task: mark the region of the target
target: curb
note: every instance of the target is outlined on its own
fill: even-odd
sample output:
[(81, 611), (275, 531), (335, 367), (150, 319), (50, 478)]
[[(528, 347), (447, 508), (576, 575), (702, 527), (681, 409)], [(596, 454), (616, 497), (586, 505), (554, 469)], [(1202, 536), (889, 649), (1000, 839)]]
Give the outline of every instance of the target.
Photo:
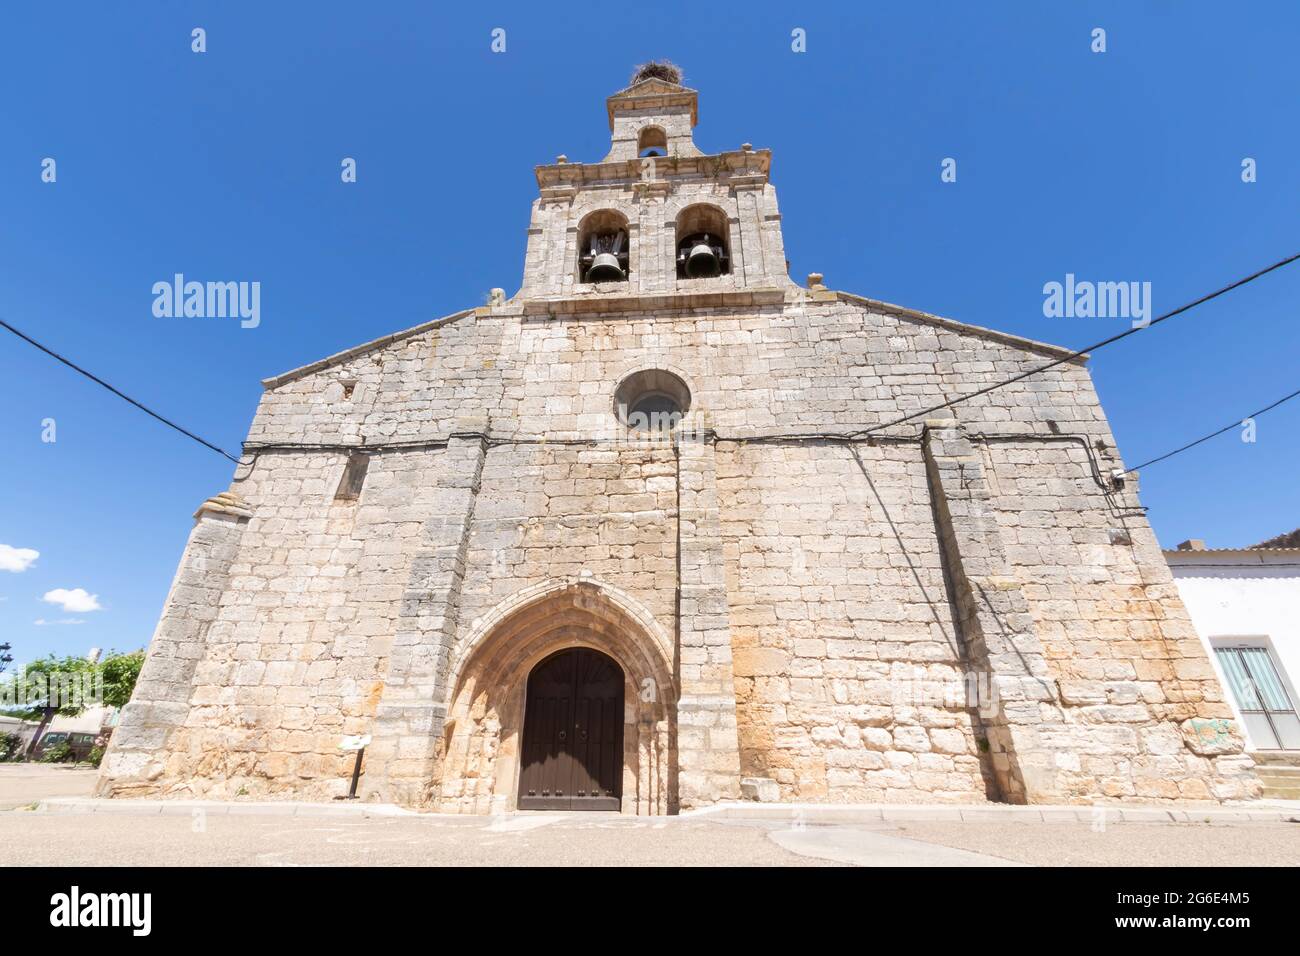
[(80, 798), (51, 798), (40, 800), (33, 812), (47, 814), (80, 814), (91, 813), (133, 815), (189, 816), (199, 811), (212, 815), (258, 815), (296, 817), (353, 817), (366, 818), (389, 817), (427, 817), (444, 815), (424, 813), (391, 804), (329, 803), (311, 803), (280, 801), (237, 802), (184, 800), (105, 799), (84, 797)]
[(1028, 806), (1012, 805), (948, 805), (900, 804), (878, 805), (772, 804), (731, 802), (684, 812), (680, 818), (746, 821), (799, 822), (816, 825), (877, 824), (895, 822), (956, 822), (1093, 823), (1103, 819), (1107, 823), (1198, 823), (1223, 824), (1300, 822), (1300, 811), (1278, 807), (1260, 806), (1189, 808), (1109, 805), (1087, 806), (1053, 805)]

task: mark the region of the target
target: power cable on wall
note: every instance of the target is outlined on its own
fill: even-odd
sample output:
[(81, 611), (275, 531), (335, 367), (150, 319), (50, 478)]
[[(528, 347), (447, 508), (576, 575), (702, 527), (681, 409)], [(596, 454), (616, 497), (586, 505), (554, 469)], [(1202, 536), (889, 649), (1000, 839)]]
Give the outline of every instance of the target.
[[(941, 403), (868, 428), (841, 434), (804, 434), (794, 433), (739, 439), (748, 442), (810, 439), (849, 440), (865, 437), (920, 417), (958, 405), (1079, 358), (1188, 311), (1300, 259), (1298, 252), (1157, 317), (1145, 326), (1136, 326), (1007, 379), (945, 401)], [(240, 459), (132, 398), (102, 379), (0, 319), (0, 326), (164, 424), (236, 464), (240, 464)], [(1145, 463), (1149, 465), (1173, 456), (1234, 427), (1235, 423), (1181, 448)], [(1253, 415), (1259, 415), (1298, 394), (1294, 393)], [(583, 444), (582, 440), (566, 442), (561, 440), (549, 442), (553, 444)], [(282, 448), (296, 447), (286, 443), (275, 447)], [(329, 446), (309, 446), (305, 444), (297, 447), (314, 447), (322, 449)]]

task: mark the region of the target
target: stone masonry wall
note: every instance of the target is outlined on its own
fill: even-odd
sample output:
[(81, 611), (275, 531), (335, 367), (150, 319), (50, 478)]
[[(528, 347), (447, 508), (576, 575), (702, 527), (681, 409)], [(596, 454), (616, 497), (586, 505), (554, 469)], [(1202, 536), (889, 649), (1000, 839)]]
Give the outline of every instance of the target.
[(488, 454), (472, 528), (466, 579), (462, 595), (462, 615), (467, 625), (461, 630), (455, 656), (465, 653), (463, 639), (472, 629), (472, 622), (522, 589), (551, 580), (589, 576), (608, 583), (631, 595), (664, 622), (671, 621), (676, 573), (673, 517), (676, 507), (676, 478), (672, 448), (659, 444), (596, 447), (529, 443), (496, 446)]
[(230, 571), (250, 514), (241, 500), (224, 493), (204, 503), (195, 515), (195, 521), (130, 701), (125, 707), (101, 765), (101, 775), (95, 790), (98, 796), (135, 795), (155, 792), (169, 769), (165, 763), (173, 745), (173, 735), (189, 718), (195, 670), (206, 653), (208, 632), (218, 613), (229, 583)]
[(1222, 688), (1183, 607), (1149, 524), (1137, 506), (1133, 487), (1114, 494), (1102, 486), (1093, 449), (1075, 440), (1010, 438), (983, 442), (982, 450), (995, 492), (993, 501), (1012, 572), (1028, 602), (1069, 728), (1064, 786), (1078, 796), (1172, 800), (1242, 799), (1257, 795), (1257, 785)]
[[(234, 486), (252, 514), (238, 538), (212, 622), (194, 639), (190, 702), (182, 703), (184, 679), (172, 690), (175, 725), (155, 727), (156, 749), (131, 759), (163, 767), (138, 792), (328, 796), (344, 788), (351, 759), (336, 752), (339, 736), (370, 731), (392, 685), (394, 640), (416, 653), (446, 624), (428, 679), (442, 699), (419, 702), (431, 719), (404, 727), (405, 744), (376, 742), (375, 796), (424, 801), (449, 784), (441, 726), (478, 622), (522, 591), (590, 573), (616, 589), (643, 633), (671, 639), (671, 699), (690, 703), (688, 722), (675, 728), (680, 790), (699, 804), (725, 796), (740, 773), (774, 777), (785, 799), (851, 800), (987, 799), (997, 789), (982, 716), (965, 701), (932, 705), (933, 690), (963, 680), (971, 666), (952, 609), (953, 594), (919, 420), (853, 442), (793, 435), (843, 435), (1044, 363), (1052, 349), (849, 296), (782, 287), (736, 305), (723, 298), (673, 301), (650, 313), (592, 299), (570, 314), (539, 313), (523, 299), (459, 314), (268, 382)], [(1076, 361), (960, 406), (961, 429), (987, 455), (982, 472), (998, 538), (1027, 606), (1026, 619), (1059, 681), (1042, 726), (1075, 720), (1044, 752), (1068, 797), (1084, 799), (1088, 778), (1105, 781), (1105, 795), (1166, 799), (1220, 798), (1242, 790), (1226, 780), (1240, 745), (1143, 517), (1132, 513), (1121, 522), (1133, 546), (1111, 544), (1112, 515), (1080, 450), (1086, 444), (1103, 474), (1120, 464), (1085, 368)], [(630, 449), (612, 404), (615, 385), (632, 370), (666, 368), (687, 382), (693, 405), (682, 426), (697, 442), (679, 464), (668, 449)], [(374, 453), (359, 502), (333, 500), (349, 448)], [(481, 463), (481, 475), (464, 476), (442, 458), (451, 442)], [(382, 789), (388, 758), (408, 760), (403, 790)], [(962, 497), (961, 455), (936, 471)], [(430, 534), (467, 519), (464, 544)], [(104, 786), (126, 765), (110, 750)], [(680, 490), (683, 569), (676, 566)], [(1131, 743), (1143, 749), (1141, 761), (1120, 755)], [(1028, 701), (1017, 718), (1033, 722)]]
[[(468, 699), (442, 747), (436, 801), (442, 810), (478, 811), (505, 809), (514, 803), (515, 767), (502, 764), (501, 755), (516, 760), (519, 746), (518, 701), (481, 686), (482, 675), (495, 671), (525, 641), (496, 641), (497, 630), (483, 625), (517, 596), (557, 582), (580, 582), (614, 590), (671, 629), (676, 581), (676, 473), (671, 448), (661, 443), (622, 446), (523, 442), (493, 445), (485, 461), (470, 534), (456, 642), (451, 650), (452, 700), (470, 684)], [(600, 625), (572, 614), (567, 606), (554, 608), (540, 627), (557, 627), (552, 650), (569, 642), (587, 643), (612, 654), (629, 673), (627, 744), (630, 762), (637, 758), (637, 698), (645, 679), (665, 680), (660, 671), (651, 676), (623, 643), (603, 644), (592, 629)], [(657, 688), (657, 696), (672, 700), (676, 690), (670, 684)], [(663, 812), (663, 807), (642, 800), (639, 812)], [(634, 773), (624, 787), (633, 801), (638, 775)], [(511, 695), (523, 693), (511, 676)]]
[(236, 484), (252, 512), (193, 674), (189, 712), (168, 743), (159, 788), (164, 794), (229, 797), (241, 794), (321, 799), (343, 792), (352, 758), (336, 749), (342, 735), (367, 732), (380, 694), (413, 538), (430, 512), (424, 476), (431, 472), (435, 452), (374, 456), (360, 502), (335, 502), (334, 495), (346, 459), (338, 453), (262, 454)]
[(943, 694), (944, 689), (963, 688), (964, 663), (947, 595), (919, 448), (885, 444), (853, 450), (840, 444), (751, 445), (729, 442), (719, 445), (722, 526), (730, 599), (744, 774), (775, 778), (785, 799), (800, 801), (984, 801), (990, 789), (982, 763), (980, 719), (962, 694)]

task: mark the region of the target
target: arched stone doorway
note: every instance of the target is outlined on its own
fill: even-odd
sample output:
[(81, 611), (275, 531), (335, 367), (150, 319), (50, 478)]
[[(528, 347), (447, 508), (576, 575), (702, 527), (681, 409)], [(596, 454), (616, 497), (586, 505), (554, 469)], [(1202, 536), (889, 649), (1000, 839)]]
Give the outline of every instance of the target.
[(517, 593), (479, 620), (454, 651), (450, 683), (453, 687), (434, 784), (435, 807), (443, 812), (494, 813), (519, 809), (529, 677), (539, 666), (562, 651), (584, 647), (608, 659), (622, 676), (621, 775), (616, 810), (643, 815), (676, 812), (676, 688), (673, 676), (671, 639), (645, 608), (623, 592), (594, 580), (548, 583)]
[(618, 664), (604, 653), (579, 646), (556, 652), (535, 666), (528, 677), (520, 765), (518, 809), (620, 810), (623, 763), (622, 744), (624, 713), (624, 674)]

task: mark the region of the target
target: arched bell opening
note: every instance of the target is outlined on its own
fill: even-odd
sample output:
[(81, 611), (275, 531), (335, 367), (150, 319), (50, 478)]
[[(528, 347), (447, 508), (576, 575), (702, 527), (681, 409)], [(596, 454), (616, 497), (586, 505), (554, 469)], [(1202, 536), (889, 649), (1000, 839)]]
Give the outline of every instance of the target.
[(630, 273), (630, 247), (627, 217), (613, 210), (600, 210), (587, 215), (579, 225), (578, 262), (578, 281), (582, 283), (597, 283), (627, 281)]
[(638, 136), (638, 157), (651, 157), (666, 156), (668, 152), (668, 144), (666, 132), (662, 128), (655, 126), (647, 126), (641, 130)]
[(728, 220), (725, 211), (718, 207), (706, 204), (698, 204), (687, 207), (679, 215), (676, 222), (677, 253), (676, 258), (677, 278), (682, 279), (711, 278), (730, 273), (731, 267)]

